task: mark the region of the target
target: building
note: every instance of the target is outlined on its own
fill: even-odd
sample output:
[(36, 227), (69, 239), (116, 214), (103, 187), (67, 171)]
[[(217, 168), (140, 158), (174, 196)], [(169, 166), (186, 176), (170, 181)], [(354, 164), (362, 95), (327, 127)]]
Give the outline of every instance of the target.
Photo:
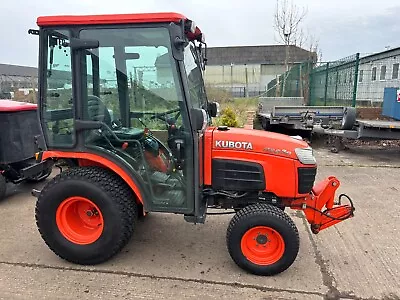
[(366, 56), (360, 58), (356, 100), (359, 105), (377, 106), (381, 106), (383, 101), (384, 89), (386, 87), (393, 87), (400, 88), (400, 75), (399, 71), (400, 61), (400, 47)]
[(0, 98), (10, 98), (13, 93), (18, 90), (25, 91), (37, 87), (38, 72), (37, 68), (6, 64), (0, 64)]
[(399, 72), (400, 58), (400, 47), (389, 49), (382, 52), (366, 55), (357, 54), (336, 61), (323, 64), (311, 71), (310, 82), (310, 98), (311, 104), (371, 106), (379, 107), (383, 104), (384, 87), (393, 87), (400, 88), (400, 76)]
[(308, 61), (316, 61), (316, 53), (308, 51), (297, 46), (273, 45), (263, 45), (261, 46), (243, 46), (221, 47), (209, 47), (207, 50), (207, 66), (205, 72), (205, 81), (207, 85), (231, 90), (233, 95), (238, 97), (243, 96), (252, 96), (261, 94), (266, 92), (268, 83), (286, 71), (295, 65)]

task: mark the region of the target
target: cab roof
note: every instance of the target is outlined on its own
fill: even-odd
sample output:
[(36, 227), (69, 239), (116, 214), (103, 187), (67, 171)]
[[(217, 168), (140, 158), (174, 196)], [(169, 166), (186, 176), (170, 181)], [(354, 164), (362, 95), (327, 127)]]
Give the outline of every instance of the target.
[(175, 23), (181, 21), (182, 19), (187, 20), (185, 16), (181, 14), (172, 12), (165, 12), (161, 13), (152, 13), (130, 14), (119, 14), (97, 15), (71, 15), (49, 16), (44, 16), (38, 17), (37, 21), (37, 25), (41, 27), (51, 26), (70, 25), (93, 25), (116, 24), (149, 23), (160, 23), (173, 22)]

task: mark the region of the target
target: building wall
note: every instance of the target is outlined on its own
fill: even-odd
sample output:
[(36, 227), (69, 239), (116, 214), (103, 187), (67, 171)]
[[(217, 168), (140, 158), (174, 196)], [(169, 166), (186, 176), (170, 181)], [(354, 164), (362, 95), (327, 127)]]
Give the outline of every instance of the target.
[(379, 105), (383, 101), (384, 89), (386, 87), (393, 87), (400, 88), (400, 71), (397, 66), (397, 72), (396, 69), (396, 65), (400, 66), (400, 50), (399, 54), (393, 53), (389, 57), (379, 56), (372, 60), (362, 60), (359, 67), (359, 74), (357, 90), (357, 102), (364, 103), (367, 105), (375, 106)]
[(382, 105), (384, 92), (384, 87), (400, 87), (400, 48), (397, 48), (376, 54), (362, 57), (357, 61), (357, 55), (353, 55), (340, 60), (323, 64), (313, 69), (310, 78), (310, 99), (311, 103), (321, 105), (325, 103), (328, 105), (352, 105), (354, 97), (354, 90), (357, 89), (356, 98), (356, 104), (358, 107), (367, 106), (373, 106), (378, 107)]
[(236, 84), (240, 84), (242, 85), (246, 83), (246, 71), (247, 73), (247, 79), (249, 84), (258, 84), (260, 81), (260, 65), (252, 64), (254, 65), (222, 65), (218, 66), (214, 65), (210, 65), (206, 66), (206, 69), (204, 74), (205, 78), (205, 83), (213, 85), (224, 85), (229, 86), (231, 83)]
[(209, 85), (228, 88), (237, 88), (246, 86), (246, 74), (247, 76), (247, 83), (250, 90), (266, 91), (269, 82), (286, 71), (286, 67), (284, 65), (264, 64), (253, 64), (249, 65), (226, 65), (222, 66), (208, 65), (205, 71), (205, 82)]

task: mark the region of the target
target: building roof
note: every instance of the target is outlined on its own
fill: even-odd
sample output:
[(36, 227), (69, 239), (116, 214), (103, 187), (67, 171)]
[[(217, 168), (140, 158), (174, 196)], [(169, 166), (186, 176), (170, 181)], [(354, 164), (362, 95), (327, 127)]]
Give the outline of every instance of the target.
[(360, 61), (361, 63), (365, 63), (373, 61), (379, 59), (395, 56), (400, 54), (400, 47), (395, 47), (397, 48), (393, 48), (383, 51), (367, 55), (361, 55)]
[(0, 75), (7, 76), (29, 77), (38, 77), (38, 69), (34, 67), (30, 67), (14, 65), (6, 64), (0, 64)]
[[(286, 54), (286, 45), (261, 45), (259, 46), (239, 46), (217, 47), (209, 47), (207, 50), (208, 65), (220, 65), (241, 64), (239, 65), (248, 64), (285, 64)], [(315, 52), (311, 52), (296, 46), (290, 45), (289, 48), (289, 63), (294, 63), (306, 61), (311, 59), (316, 60), (317, 56)]]

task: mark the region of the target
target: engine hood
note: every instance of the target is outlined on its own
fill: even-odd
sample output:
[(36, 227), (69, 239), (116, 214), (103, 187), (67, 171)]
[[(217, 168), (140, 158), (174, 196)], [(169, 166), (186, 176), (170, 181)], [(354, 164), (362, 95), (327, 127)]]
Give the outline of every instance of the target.
[(271, 132), (256, 130), (233, 128), (229, 128), (226, 130), (221, 130), (216, 127), (213, 131), (213, 139), (212, 148), (217, 150), (236, 150), (249, 152), (262, 153), (290, 158), (297, 159), (295, 151), (296, 148), (309, 148), (308, 144), (304, 141), (285, 135)]

